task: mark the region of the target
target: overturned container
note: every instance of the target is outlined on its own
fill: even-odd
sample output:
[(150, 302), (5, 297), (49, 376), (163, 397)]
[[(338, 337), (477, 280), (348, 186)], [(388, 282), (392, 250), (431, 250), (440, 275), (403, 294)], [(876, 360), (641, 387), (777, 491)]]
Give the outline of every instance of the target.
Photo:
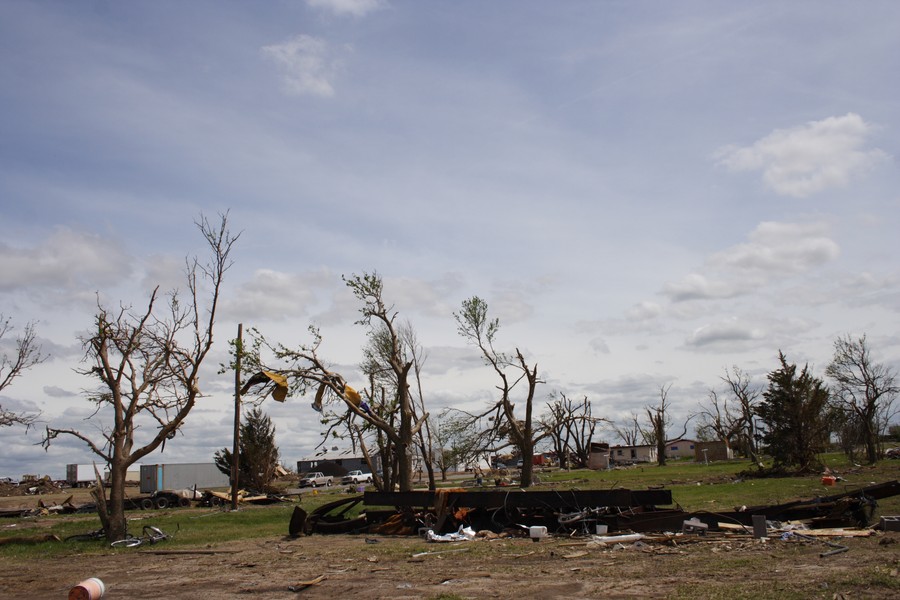
[(105, 584), (98, 578), (89, 578), (79, 583), (71, 589), (68, 596), (68, 600), (100, 600), (105, 592)]

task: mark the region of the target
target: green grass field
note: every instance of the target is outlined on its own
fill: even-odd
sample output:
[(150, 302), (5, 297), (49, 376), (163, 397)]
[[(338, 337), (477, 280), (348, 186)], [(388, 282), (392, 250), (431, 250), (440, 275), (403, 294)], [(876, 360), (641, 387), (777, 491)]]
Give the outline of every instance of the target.
[[(737, 507), (779, 503), (831, 494), (900, 478), (900, 461), (883, 461), (875, 466), (859, 467), (848, 464), (843, 455), (830, 454), (823, 457), (824, 462), (844, 480), (831, 487), (823, 486), (820, 475), (800, 477), (766, 478), (746, 478), (739, 475), (751, 467), (747, 461), (730, 461), (706, 465), (685, 461), (671, 462), (664, 467), (649, 465), (605, 471), (574, 470), (570, 471), (551, 470), (537, 472), (542, 483), (535, 489), (592, 489), (664, 487), (672, 491), (674, 502), (685, 510), (727, 511)], [(139, 536), (144, 525), (151, 525), (175, 536), (165, 544), (169, 548), (223, 545), (233, 541), (286, 535), (294, 503), (283, 503), (269, 506), (249, 506), (235, 512), (198, 508), (157, 511), (133, 511), (129, 513), (129, 530)], [(39, 518), (9, 519), (0, 522), (0, 538), (50, 533), (62, 538), (99, 529), (99, 518), (89, 515), (59, 515)], [(63, 543), (11, 544), (0, 545), (0, 556), (64, 556), (69, 554), (109, 551), (104, 541), (79, 541)], [(304, 494), (301, 506), (308, 512), (325, 503), (345, 496), (343, 488), (337, 487), (315, 494)], [(900, 515), (900, 496), (880, 501), (877, 515)]]

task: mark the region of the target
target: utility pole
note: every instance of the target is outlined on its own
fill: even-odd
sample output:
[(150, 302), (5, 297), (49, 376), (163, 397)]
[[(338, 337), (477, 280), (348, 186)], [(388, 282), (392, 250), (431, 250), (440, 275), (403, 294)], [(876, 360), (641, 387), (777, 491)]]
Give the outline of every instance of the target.
[(231, 471), (231, 481), (232, 485), (231, 494), (231, 510), (236, 511), (238, 507), (239, 463), (240, 424), (241, 416), (241, 379), (242, 335), (242, 323), (239, 323), (236, 343), (235, 362), (235, 402), (234, 425), (232, 458)]

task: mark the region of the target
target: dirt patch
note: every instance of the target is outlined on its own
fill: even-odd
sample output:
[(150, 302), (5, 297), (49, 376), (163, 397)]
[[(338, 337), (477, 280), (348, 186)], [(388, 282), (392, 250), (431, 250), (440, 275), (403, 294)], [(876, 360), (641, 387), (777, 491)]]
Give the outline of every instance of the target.
[[(449, 544), (428, 543), (418, 538), (351, 535), (288, 537), (273, 536), (244, 541), (194, 547), (158, 545), (133, 549), (106, 549), (100, 554), (80, 554), (77, 545), (64, 558), (18, 558), (10, 551), (0, 557), (0, 588), (12, 597), (63, 598), (75, 583), (89, 577), (98, 577), (108, 586), (104, 599), (159, 598), (324, 598), (401, 599), (512, 598), (523, 600), (551, 598), (755, 598), (900, 598), (900, 532), (880, 532), (870, 537), (829, 540), (847, 546), (849, 551), (826, 557), (819, 556), (831, 549), (821, 541), (768, 539), (764, 544), (745, 535), (721, 534), (683, 538), (674, 543), (652, 541), (614, 546), (589, 545), (587, 538), (550, 538), (534, 543), (527, 539), (480, 540)], [(89, 490), (69, 489), (44, 495), (0, 498), (0, 507), (34, 507), (39, 500), (48, 505), (60, 503), (74, 494), (73, 503), (89, 502)], [(18, 520), (21, 534), (40, 534), (53, 519)], [(303, 588), (302, 583), (325, 577), (318, 584)], [(101, 542), (80, 542), (88, 547), (106, 546)]]
[[(75, 554), (64, 559), (45, 560), (0, 558), (0, 585), (10, 597), (48, 598), (63, 597), (75, 583), (88, 577), (98, 577), (107, 585), (107, 598), (243, 598), (252, 595), (268, 598), (518, 598), (773, 598), (788, 596), (811, 598), (895, 598), (900, 590), (900, 534), (890, 532), (871, 537), (840, 540), (850, 551), (824, 558), (819, 555), (830, 548), (819, 542), (768, 540), (764, 543), (742, 536), (684, 540), (676, 544), (646, 543), (602, 547), (579, 540), (549, 538), (536, 544), (525, 538), (445, 544), (428, 543), (418, 538), (374, 537), (343, 535), (261, 539), (227, 545), (166, 549), (164, 543), (146, 548), (111, 550), (101, 555)], [(322, 582), (298, 591), (304, 582), (324, 576)]]

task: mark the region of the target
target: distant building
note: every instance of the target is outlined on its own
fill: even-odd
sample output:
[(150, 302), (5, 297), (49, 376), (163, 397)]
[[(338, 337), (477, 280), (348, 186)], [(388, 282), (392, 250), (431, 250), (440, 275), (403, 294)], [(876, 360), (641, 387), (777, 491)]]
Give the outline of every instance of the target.
[(666, 458), (695, 458), (695, 447), (697, 443), (695, 440), (680, 438), (679, 439), (670, 441), (666, 445)]
[(592, 442), (590, 445), (590, 450), (587, 468), (597, 470), (609, 468), (610, 462), (610, 447), (608, 443), (596, 443)]
[[(341, 476), (353, 470), (361, 470), (369, 473), (369, 466), (362, 453), (354, 453), (349, 450), (339, 450), (334, 446), (330, 451), (323, 451), (313, 456), (302, 458), (297, 462), (297, 473), (300, 474), (312, 471), (320, 471), (327, 475)], [(373, 458), (373, 465), (376, 471), (381, 471), (380, 456), (376, 454)]]
[(695, 462), (718, 461), (733, 459), (733, 450), (723, 441), (712, 441), (710, 442), (698, 442), (695, 444), (694, 457)]
[(657, 449), (655, 445), (633, 445), (631, 446), (614, 446), (610, 448), (610, 459), (613, 464), (618, 463), (657, 462)]

